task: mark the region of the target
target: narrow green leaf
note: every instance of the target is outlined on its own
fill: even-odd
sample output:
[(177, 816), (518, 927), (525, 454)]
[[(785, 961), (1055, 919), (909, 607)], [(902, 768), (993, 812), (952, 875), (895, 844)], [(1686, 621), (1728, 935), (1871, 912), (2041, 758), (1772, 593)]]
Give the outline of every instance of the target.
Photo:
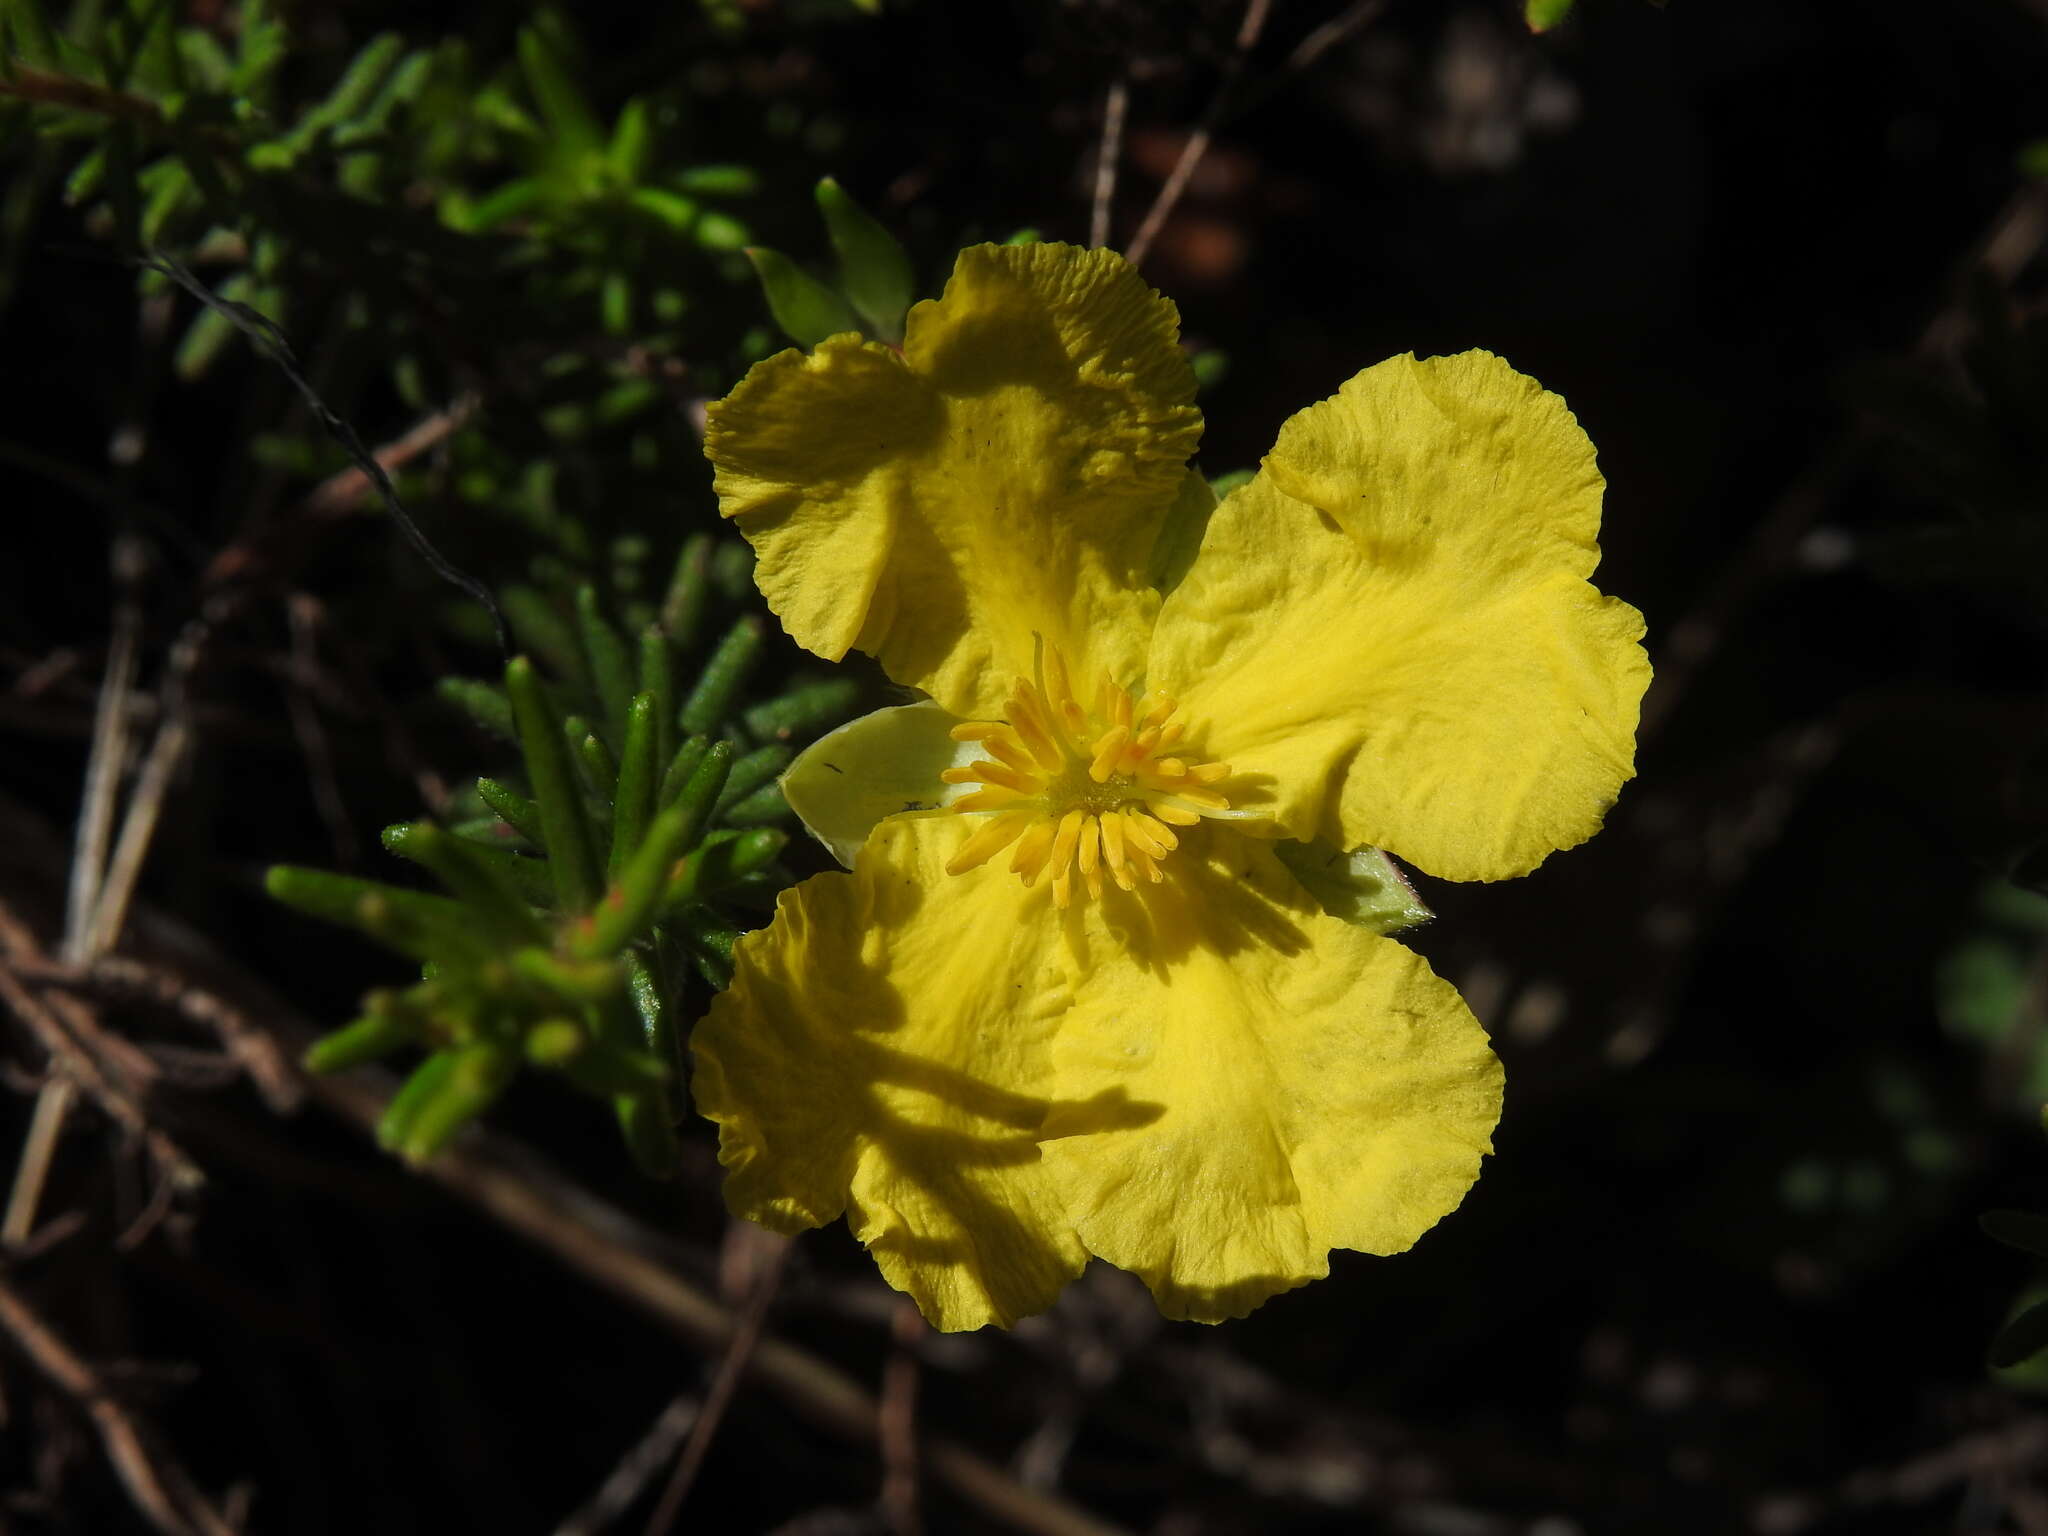
[(662, 905), (671, 910), (711, 897), (742, 877), (765, 866), (778, 856), (788, 842), (788, 834), (776, 828), (758, 828), (707, 841), (687, 858), (668, 883)]
[(1989, 1353), (1990, 1364), (1997, 1369), (2010, 1369), (2022, 1364), (2048, 1347), (2048, 1301), (2040, 1301), (2031, 1306), (2006, 1323), (1992, 1343)]
[(500, 605), (520, 647), (543, 660), (555, 676), (578, 690), (594, 694), (597, 689), (575, 629), (547, 596), (530, 584), (509, 584), (499, 592)]
[(746, 614), (728, 630), (705, 665), (679, 716), (679, 725), (685, 734), (710, 734), (716, 732), (731, 713), (751, 671), (761, 654), (766, 640), (766, 625), (758, 614)]
[(580, 1006), (605, 1007), (617, 1001), (621, 979), (618, 965), (609, 958), (589, 959), (559, 956), (550, 949), (528, 947), (513, 951), (509, 958), (510, 968), (520, 976), (553, 992), (566, 1002)]
[(615, 122), (607, 152), (609, 169), (622, 186), (634, 186), (644, 178), (651, 162), (653, 150), (653, 127), (651, 110), (645, 98), (633, 97), (624, 104)]
[(752, 245), (745, 253), (755, 270), (773, 319), (798, 345), (810, 348), (832, 335), (860, 330), (857, 318), (842, 297), (807, 274), (774, 249)]
[(546, 36), (536, 26), (521, 27), (516, 43), (522, 68), (557, 152), (566, 158), (595, 154), (603, 149), (606, 137), (598, 117), (570, 73), (567, 39)]
[[(364, 1015), (343, 1028), (319, 1039), (306, 1052), (302, 1060), (307, 1071), (326, 1074), (362, 1065), (419, 1042), (418, 1022), (406, 1013), (388, 1007), (389, 993), (380, 998), (373, 996)], [(381, 1000), (388, 1006), (377, 1006)]]
[(742, 540), (727, 540), (717, 544), (712, 553), (709, 570), (713, 590), (733, 602), (752, 601), (758, 596), (754, 578), (756, 558), (750, 545)]
[(621, 1132), (636, 1166), (645, 1177), (664, 1181), (674, 1178), (680, 1166), (680, 1151), (664, 1096), (653, 1092), (616, 1095), (614, 1102)]
[(626, 714), (613, 808), (612, 838), (608, 861), (608, 875), (614, 886), (646, 835), (658, 787), (657, 776), (662, 766), (657, 754), (657, 706), (651, 692), (635, 695)]
[[(474, 840), (466, 840), (472, 857), (488, 861), (499, 873), (504, 882), (517, 892), (527, 906), (547, 911), (553, 908), (555, 901), (553, 881), (544, 858), (534, 857), (503, 845)], [(492, 818), (491, 825), (502, 827), (506, 824)]]
[(793, 813), (779, 783), (771, 782), (721, 808), (720, 817), (727, 825), (735, 827), (755, 827), (784, 820)]
[(1562, 23), (1573, 8), (1574, 0), (1525, 0), (1524, 10), (1525, 22), (1531, 32), (1541, 34)]
[(840, 287), (857, 313), (870, 323), (875, 335), (891, 343), (902, 340), (905, 315), (915, 297), (915, 279), (907, 253), (885, 226), (868, 214), (833, 178), (819, 180), (814, 193), (839, 262)]
[(465, 1125), (482, 1115), (505, 1089), (517, 1069), (518, 1057), (513, 1050), (500, 1042), (480, 1042), (449, 1053), (451, 1064), (409, 1116), (398, 1150), (407, 1161), (418, 1164), (434, 1156)]
[(793, 754), (789, 747), (777, 743), (762, 747), (739, 758), (734, 762), (718, 807), (720, 813), (767, 785), (790, 765)]
[(545, 849), (538, 804), (495, 779), (480, 777), (476, 782), (478, 794), (495, 814), (538, 848)]
[(591, 829), (559, 723), (552, 714), (530, 661), (522, 656), (507, 665), (506, 681), (529, 779), (533, 789), (549, 866), (554, 877), (558, 909), (573, 914), (587, 912), (599, 893), (598, 863)]
[(687, 235), (694, 229), (702, 211), (697, 201), (680, 194), (658, 187), (634, 187), (627, 195), (630, 203), (676, 234)]
[(387, 849), (432, 871), (466, 908), (472, 921), (484, 924), (505, 942), (516, 944), (546, 943), (550, 934), (533, 913), (524, 894), (510, 874), (472, 843), (456, 838), (431, 823), (422, 821), (395, 825), (385, 830), (382, 840)]
[(691, 907), (680, 914), (676, 932), (685, 950), (704, 979), (716, 989), (723, 990), (731, 984), (733, 972), (733, 950), (740, 934), (711, 909), (700, 905)]
[(581, 766), (585, 781), (595, 796), (608, 806), (615, 796), (618, 774), (617, 763), (604, 740), (593, 730), (589, 722), (580, 716), (570, 716), (564, 723), (565, 736), (572, 752)]
[(850, 716), (858, 701), (861, 687), (856, 678), (836, 677), (796, 687), (781, 696), (746, 711), (742, 718), (744, 726), (756, 739), (789, 742), (806, 739)]
[(670, 179), (675, 187), (687, 193), (721, 196), (749, 196), (759, 191), (761, 183), (759, 173), (749, 166), (723, 164), (689, 167), (678, 172)]
[(577, 590), (576, 605), (578, 631), (597, 695), (603, 706), (610, 741), (623, 740), (626, 712), (634, 693), (632, 665), (627, 646), (604, 612), (595, 588), (586, 584)]
[(452, 1078), (458, 1054), (456, 1050), (440, 1050), (431, 1055), (412, 1072), (387, 1104), (377, 1127), (377, 1142), (387, 1150), (396, 1150), (404, 1145), (419, 1114), (427, 1102), (440, 1094)]
[(1979, 1225), (1986, 1235), (2002, 1243), (2040, 1257), (2048, 1258), (2048, 1216), (2012, 1210), (1997, 1210), (1984, 1213), (1979, 1217)]
[(458, 677), (443, 677), (436, 683), (436, 692), (440, 698), (460, 711), (482, 729), (508, 742), (518, 740), (510, 702), (502, 689), (484, 680)]
[(565, 1068), (584, 1052), (589, 1044), (588, 1034), (579, 1023), (570, 1018), (556, 1018), (540, 1021), (527, 1030), (523, 1043), (525, 1058), (534, 1065), (557, 1070)]
[(674, 650), (660, 626), (649, 624), (641, 633), (637, 679), (640, 691), (651, 696), (655, 718), (655, 762), (657, 769), (665, 767), (673, 757), (676, 744), (678, 706), (675, 697)]
[(657, 806), (662, 809), (674, 801), (704, 758), (710, 747), (709, 738), (702, 736), (694, 736), (683, 742), (670, 759), (662, 777), (657, 797)]
[(488, 952), (488, 945), (460, 903), (438, 895), (407, 890), (364, 879), (295, 866), (274, 866), (266, 872), (265, 889), (274, 899), (329, 922), (354, 928), (421, 962), (451, 955), (476, 957)]
[(42, 0), (12, 0), (3, 13), (9, 39), (23, 62), (45, 69), (61, 68), (61, 55), (57, 29), (53, 27)]
[(712, 535), (699, 533), (685, 540), (662, 605), (660, 623), (679, 652), (687, 652), (693, 646), (709, 607), (712, 594), (710, 571), (714, 542)]
[(734, 752), (731, 742), (721, 741), (702, 752), (669, 809), (682, 811), (686, 816), (685, 831), (679, 846), (687, 850), (700, 840), (709, 826), (732, 767)]

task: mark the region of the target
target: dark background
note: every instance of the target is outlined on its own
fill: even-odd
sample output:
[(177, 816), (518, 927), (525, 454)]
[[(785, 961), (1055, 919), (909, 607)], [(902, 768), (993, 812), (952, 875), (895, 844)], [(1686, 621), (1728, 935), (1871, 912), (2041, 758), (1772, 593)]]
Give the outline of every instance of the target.
[[(1204, 395), (1207, 471), (1251, 467), (1284, 418), (1383, 355), (1490, 347), (1567, 398), (1610, 480), (1599, 585), (1643, 609), (1659, 674), (1633, 783), (1600, 839), (1513, 886), (1424, 889), (1441, 918), (1416, 941), (1495, 1032), (1510, 1082), (1497, 1155), (1462, 1208), (1401, 1259), (1335, 1255), (1332, 1276), (1218, 1330), (1159, 1322), (1136, 1282), (1097, 1267), (1053, 1313), (1006, 1336), (892, 1336), (890, 1300), (842, 1228), (801, 1241), (767, 1323), (867, 1383), (919, 1361), (919, 1420), (1119, 1527), (1148, 1532), (2048, 1531), (2047, 1422), (2024, 1377), (1983, 1363), (2030, 1262), (1977, 1232), (1986, 1208), (2048, 1208), (2038, 1107), (2043, 918), (1998, 881), (2041, 835), (2042, 615), (2027, 593), (2042, 439), (2008, 420), (1990, 431), (2010, 500), (1962, 506), (1926, 474), (1912, 379), (1981, 407), (1975, 346), (2038, 302), (2043, 202), (2021, 156), (2048, 127), (2048, 12), (2032, 0), (1595, 0), (1541, 39), (1507, 5), (1397, 3), (1291, 74), (1289, 56), (1344, 6), (1279, 0), (1244, 74), (1277, 87), (1228, 118), (1145, 267), (1228, 371)], [(210, 1491), (248, 1483), (251, 1531), (553, 1530), (676, 1395), (700, 1396), (718, 1359), (445, 1189), (382, 1158), (329, 1106), (279, 1119), (245, 1088), (191, 1088), (156, 1102), (210, 1179), (137, 1244), (116, 1246), (149, 1194), (131, 1148), (89, 1110), (75, 1112), (42, 1208), (83, 1222), (6, 1271)], [(771, 179), (751, 218), (784, 250), (821, 245), (802, 190), (830, 171), (903, 235), (934, 287), (958, 244), (1022, 227), (1085, 241), (1104, 90), (1121, 73), (1132, 91), (1110, 243), (1126, 242), (1218, 86), (1242, 12), (1224, 4), (907, 2), (826, 26), (770, 2), (722, 35), (687, 6), (579, 10), (593, 96), (608, 103), (696, 70), (698, 159), (752, 159)], [(96, 478), (124, 420), (147, 429), (128, 493), (150, 504), (149, 671), (188, 617), (198, 573), (231, 532), (250, 404), (278, 385), (245, 355), (193, 387), (137, 382), (134, 283), (51, 191), (36, 204), (0, 335), (0, 438)], [(402, 965), (263, 901), (262, 864), (341, 862), (272, 666), (285, 622), (255, 615), (238, 661), (209, 676), (203, 739), (174, 796), (143, 894), (322, 1027)], [(0, 461), (0, 767), (8, 796), (58, 830), (72, 819), (109, 612), (107, 499), (15, 456)], [(451, 778), (478, 771), (478, 746), (427, 702), (435, 660), (484, 671), (489, 654), (431, 638), (431, 590), (383, 524), (362, 519), (314, 546), (294, 581), (356, 618), (362, 673), (409, 724), (403, 753), (361, 703), (322, 703), (358, 866), (383, 874), (373, 829), (422, 811), (412, 753)], [(742, 1385), (686, 1510), (706, 1530), (886, 1530), (875, 1447), (819, 1429), (785, 1394)], [(639, 1183), (595, 1108), (528, 1082), (491, 1119), (675, 1242), (663, 1258), (704, 1288), (733, 1287), (749, 1248), (724, 1230), (707, 1127), (680, 1189)], [(29, 1532), (126, 1530), (140, 1521), (77, 1403), (46, 1389), (19, 1348), (0, 1353), (7, 1525)], [(292, 13), (315, 73), (381, 27), (502, 51), (517, 13), (361, 5)], [(665, 537), (711, 522), (706, 475), (618, 514)], [(922, 1518), (932, 1532), (1020, 1529), (996, 1507), (928, 1478)], [(0, 1132), (22, 1136), (42, 1057), (16, 1030)], [(389, 393), (366, 387), (351, 414), (374, 443), (410, 419)], [(63, 875), (17, 831), (15, 904)], [(489, 577), (492, 547), (443, 512), (438, 534)], [(759, 141), (775, 103), (832, 131)]]

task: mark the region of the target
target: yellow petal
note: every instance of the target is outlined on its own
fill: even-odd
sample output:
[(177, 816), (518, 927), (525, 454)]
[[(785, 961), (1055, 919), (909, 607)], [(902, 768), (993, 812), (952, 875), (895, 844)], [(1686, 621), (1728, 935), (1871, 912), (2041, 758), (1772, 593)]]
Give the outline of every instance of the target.
[(960, 716), (1000, 716), (1009, 679), (1032, 672), (1035, 636), (1062, 650), (1081, 676), (1107, 667), (1127, 681), (1139, 673), (1158, 598), (1146, 582), (1147, 563), (1200, 432), (1192, 374), (1177, 344), (1177, 313), (1116, 253), (1041, 244), (964, 250), (942, 298), (911, 309), (903, 354), (846, 336), (765, 360), (711, 413), (706, 440), (722, 508), (756, 547), (760, 589), (797, 642), (835, 660), (855, 646), (876, 656), (896, 682), (924, 689)]
[(1322, 914), (1280, 868), (1267, 845), (1228, 832), (1215, 834), (1207, 859), (1176, 855), (1175, 878), (1134, 897), (1111, 890), (1081, 912), (1073, 1006), (1054, 1048), (1062, 1104), (1117, 1094), (1160, 1108), (1148, 1124), (1104, 1131), (1056, 1109), (1045, 1124), (1044, 1159), (1089, 1250), (1143, 1277), (1167, 1315), (1209, 1322), (1242, 1315), (1268, 1297), (1325, 1274), (1330, 1248), (1399, 1253), (1458, 1204), (1478, 1174), (1501, 1103), (1501, 1073), (1483, 1031), (1453, 989), (1401, 944)]
[(1437, 876), (1464, 880), (1514, 877), (1591, 835), (1633, 769), (1634, 729), (1648, 675), (1639, 613), (1591, 588), (1602, 485), (1590, 444), (1561, 400), (1489, 353), (1438, 359), (1395, 358), (1357, 375), (1335, 396), (1292, 417), (1256, 478), (1217, 508), (1195, 565), (1165, 605), (1155, 637), (1148, 680), (1180, 698), (1184, 718), (1207, 725), (1200, 749), (1236, 770), (1225, 787), (1233, 807), (1265, 810), (1290, 837), (1384, 847)]
[[(935, 1327), (952, 1330), (1007, 1323), (1047, 1306), (1086, 1259), (1039, 1160), (1038, 1127), (1053, 1108), (1048, 1045), (1069, 993), (1048, 891), (1027, 891), (1014, 877), (987, 867), (949, 878), (943, 867), (974, 828), (971, 817), (901, 817), (880, 824), (848, 874), (820, 874), (781, 896), (773, 923), (736, 945), (734, 981), (695, 1032), (697, 1107), (719, 1124), (728, 1202), (736, 1213), (784, 1231), (828, 1223), (843, 1211), (891, 1284), (911, 1294)], [(1144, 1112), (1112, 1102), (1064, 1109), (1087, 1124), (1129, 1123)]]

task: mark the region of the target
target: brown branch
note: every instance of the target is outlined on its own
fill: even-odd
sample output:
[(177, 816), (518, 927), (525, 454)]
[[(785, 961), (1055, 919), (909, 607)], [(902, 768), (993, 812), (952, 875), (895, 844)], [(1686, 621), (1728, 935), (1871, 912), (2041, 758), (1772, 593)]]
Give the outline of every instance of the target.
[(927, 1329), (914, 1303), (906, 1298), (898, 1302), (891, 1319), (892, 1349), (883, 1366), (880, 1420), (880, 1445), (884, 1469), (880, 1500), (883, 1516), (897, 1536), (919, 1536), (921, 1525), (918, 1494), (916, 1411), (920, 1368), (914, 1348)]
[(595, 1536), (625, 1513), (664, 1465), (668, 1465), (690, 1432), (700, 1412), (700, 1405), (694, 1397), (682, 1396), (670, 1402), (640, 1439), (633, 1445), (587, 1503), (558, 1526), (553, 1536)]
[(0, 1325), (44, 1377), (87, 1412), (97, 1432), (106, 1455), (137, 1508), (156, 1530), (168, 1536), (235, 1536), (235, 1529), (201, 1494), (180, 1465), (162, 1447), (152, 1427), (118, 1403), (98, 1375), (49, 1328), (20, 1294), (0, 1277)]
[(728, 1341), (702, 1411), (698, 1415), (672, 1475), (647, 1526), (647, 1536), (665, 1536), (675, 1528), (683, 1504), (752, 1357), (760, 1345), (768, 1309), (780, 1287), (781, 1278), (791, 1244), (788, 1239), (776, 1239), (773, 1249), (756, 1273), (741, 1316)]
[(1091, 248), (1102, 248), (1109, 241), (1112, 209), (1122, 146), (1122, 138), (1129, 94), (1127, 81), (1120, 75), (1110, 83), (1105, 103), (1103, 129), (1096, 160), (1089, 244)]
[(1165, 222), (1177, 205), (1221, 122), (1233, 92), (1270, 13), (1272, 0), (1249, 0), (1231, 53), (1224, 65), (1223, 77), (1202, 120), (1185, 141), (1178, 159), (1124, 253), (1133, 266), (1140, 266)]

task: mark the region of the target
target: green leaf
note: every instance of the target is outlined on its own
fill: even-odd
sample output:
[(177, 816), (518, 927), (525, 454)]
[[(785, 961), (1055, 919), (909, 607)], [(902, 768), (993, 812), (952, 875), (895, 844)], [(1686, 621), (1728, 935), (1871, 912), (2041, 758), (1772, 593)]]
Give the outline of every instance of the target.
[(901, 244), (830, 177), (819, 180), (814, 193), (839, 262), (840, 287), (856, 311), (869, 322), (876, 336), (893, 343), (903, 339), (905, 315), (915, 297), (915, 280), (910, 261)]
[(439, 679), (435, 690), (442, 700), (456, 708), (482, 729), (506, 741), (517, 741), (510, 700), (501, 689), (484, 680), (450, 676)]
[(1323, 841), (1303, 842), (1289, 840), (1274, 844), (1275, 853), (1330, 916), (1388, 935), (1428, 921), (1434, 914), (1422, 903), (1396, 865), (1381, 849), (1365, 847), (1347, 852)]
[(1997, 1210), (1981, 1214), (1979, 1224), (1986, 1235), (2000, 1242), (2037, 1256), (2048, 1258), (2048, 1216), (2011, 1210)]
[(653, 150), (653, 127), (651, 110), (645, 98), (635, 97), (625, 103), (615, 123), (607, 151), (608, 165), (621, 185), (633, 186), (643, 179), (651, 162)]
[(771, 314), (781, 329), (802, 347), (814, 347), (829, 336), (860, 330), (856, 316), (841, 296), (808, 275), (781, 254), (764, 246), (751, 246), (745, 251), (760, 281)]
[(734, 762), (718, 806), (720, 813), (768, 784), (790, 764), (792, 753), (788, 747), (779, 743), (773, 743), (749, 753)]
[(480, 797), (501, 820), (518, 832), (537, 848), (545, 848), (538, 805), (495, 779), (480, 776), (476, 785)]
[(705, 165), (683, 169), (671, 178), (672, 184), (682, 192), (720, 196), (749, 196), (760, 190), (760, 176), (753, 168), (742, 165)]
[(548, 932), (529, 907), (525, 896), (506, 871), (493, 864), (476, 845), (446, 833), (430, 822), (401, 823), (385, 830), (382, 840), (387, 849), (432, 871), (464, 906), (473, 922), (482, 923), (494, 937), (511, 944), (536, 944), (548, 942)]
[(690, 650), (708, 610), (712, 593), (710, 570), (715, 540), (710, 535), (699, 533), (685, 541), (661, 609), (660, 624), (680, 652)]
[(567, 37), (546, 35), (536, 26), (526, 26), (518, 33), (517, 48), (524, 74), (545, 123), (552, 151), (562, 162), (572, 162), (602, 152), (606, 137), (599, 119), (570, 73), (571, 49)]
[(449, 1062), (411, 1108), (395, 1147), (407, 1161), (418, 1164), (435, 1155), (464, 1126), (485, 1112), (510, 1082), (519, 1061), (512, 1049), (499, 1042), (479, 1042), (433, 1058), (449, 1057)]
[(612, 839), (608, 862), (608, 876), (615, 885), (646, 834), (658, 787), (657, 776), (663, 765), (657, 754), (657, 708), (653, 694), (636, 694), (628, 710), (624, 726), (613, 812)]
[(394, 1008), (391, 994), (372, 995), (366, 1015), (315, 1042), (302, 1058), (307, 1071), (326, 1074), (362, 1065), (419, 1042), (417, 1019)]
[(742, 722), (754, 738), (788, 742), (805, 738), (846, 718), (858, 701), (862, 685), (854, 678), (837, 677), (801, 686), (745, 712)]
[(1531, 32), (1541, 34), (1562, 23), (1573, 9), (1574, 0), (1525, 0), (1524, 10), (1525, 20)]
[(2019, 1366), (2048, 1347), (2048, 1299), (2032, 1305), (2005, 1324), (1990, 1346), (1989, 1358), (1993, 1368), (2010, 1369)]
[(759, 659), (766, 640), (766, 625), (758, 614), (746, 614), (731, 626), (705, 665), (679, 716), (680, 727), (687, 734), (713, 734), (729, 718), (748, 676)]
[(451, 957), (485, 958), (491, 945), (461, 904), (442, 896), (396, 888), (365, 879), (295, 866), (275, 866), (266, 872), (265, 888), (273, 898), (326, 921), (356, 929), (423, 963)]
[(655, 739), (655, 760), (657, 768), (664, 767), (674, 755), (678, 712), (675, 696), (674, 653), (667, 636), (659, 625), (649, 625), (641, 634), (638, 674), (639, 690), (652, 696), (656, 724)]
[(586, 913), (599, 894), (598, 864), (592, 832), (559, 720), (555, 718), (530, 661), (521, 656), (507, 665), (506, 679), (529, 781), (533, 788), (550, 869), (555, 879), (558, 907), (568, 914)]
[(626, 644), (606, 616), (594, 588), (586, 584), (578, 589), (576, 600), (577, 627), (587, 665), (603, 708), (610, 740), (619, 741), (623, 736), (627, 709), (634, 694), (633, 669)]

